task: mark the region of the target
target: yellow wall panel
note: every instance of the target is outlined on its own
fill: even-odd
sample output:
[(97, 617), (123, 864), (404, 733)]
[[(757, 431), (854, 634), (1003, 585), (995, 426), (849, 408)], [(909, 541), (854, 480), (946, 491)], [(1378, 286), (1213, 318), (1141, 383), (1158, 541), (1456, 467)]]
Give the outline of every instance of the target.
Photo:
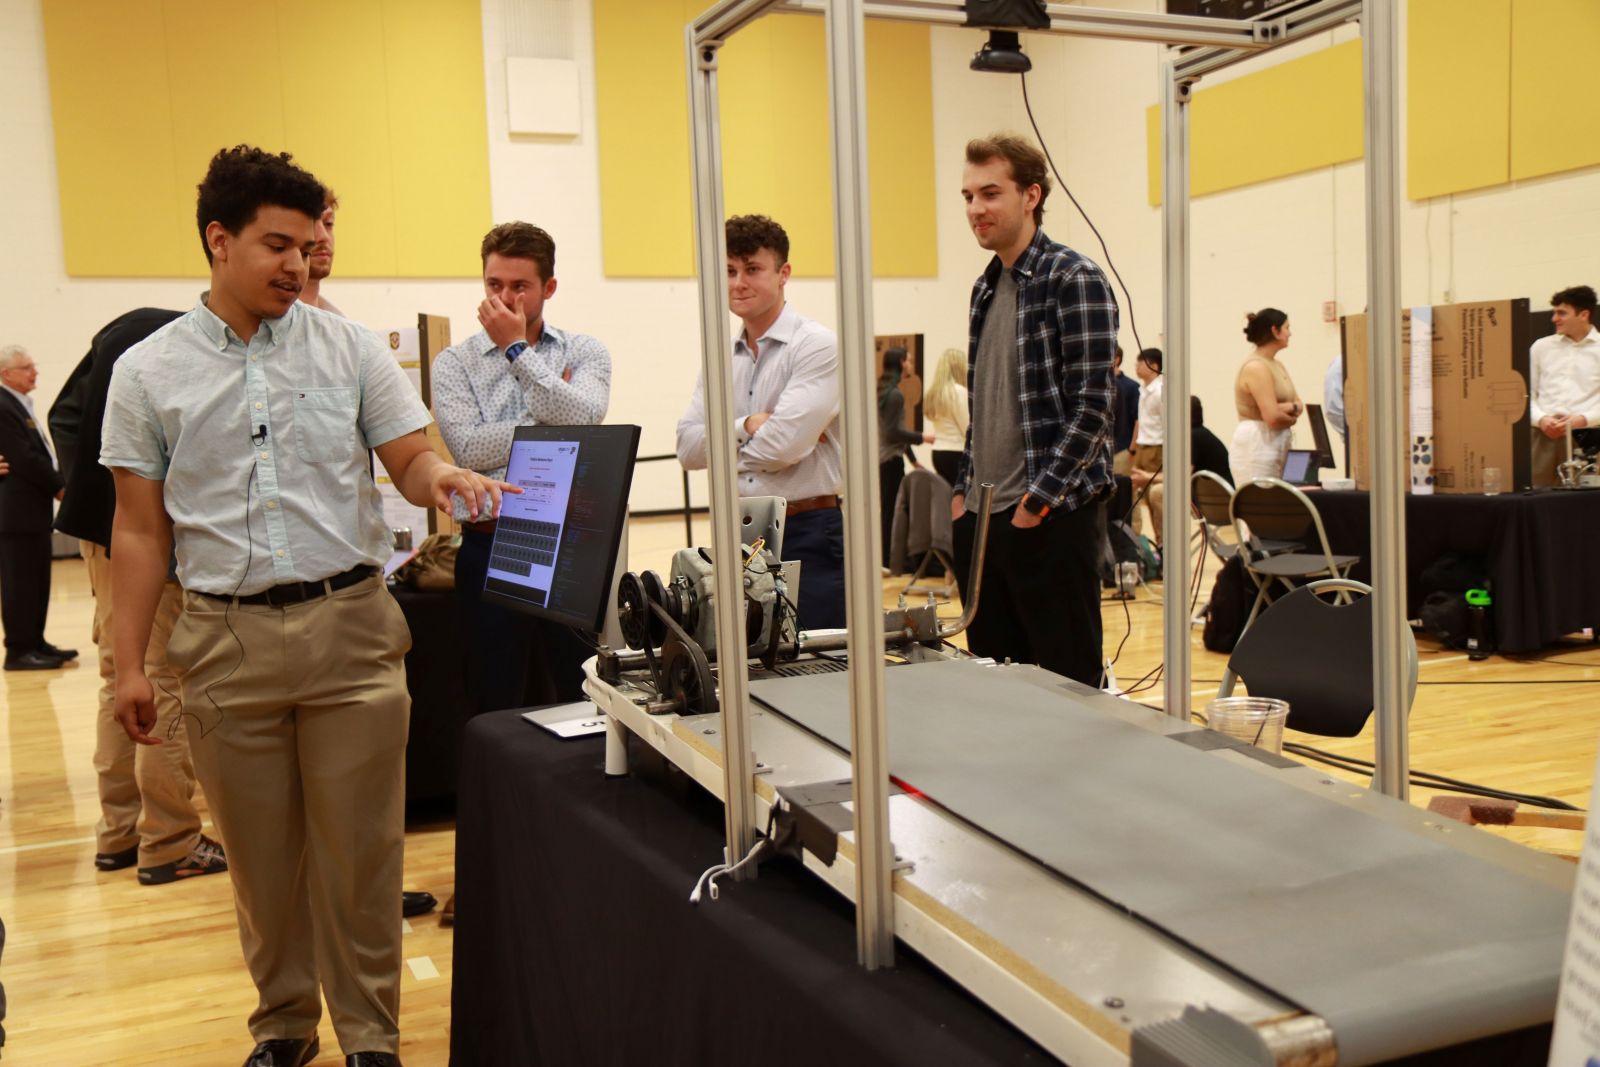
[(1408, 30), (1407, 188), (1409, 199), (1418, 200), (1507, 182), (1509, 176), (1511, 0), (1410, 0)]
[(869, 180), (873, 226), (873, 273), (885, 277), (932, 276), (938, 273), (933, 141), (930, 92), (932, 80), (930, 39), (926, 27), (900, 22), (869, 21), (866, 26), (868, 127), (869, 131)]
[(1591, 56), (1593, 43), (1600, 34), (1600, 3), (1595, 0), (1512, 0), (1510, 176), (1514, 180), (1535, 177), (1600, 164), (1600, 138), (1595, 137), (1592, 115), (1595, 92), (1595, 66)]
[[(170, 193), (177, 182), (170, 117), (166, 43), (161, 0), (80, 0), (70, 5), (48, 1), (43, 6), (62, 216), (63, 242), (69, 273), (86, 275), (171, 276), (194, 272), (193, 261), (202, 256), (194, 223), (193, 197), (184, 211)], [(92, 72), (117, 70), (114, 85), (107, 85)], [(80, 34), (82, 26), (93, 26), (103, 32)]]
[[(685, 277), (692, 274), (692, 195), (683, 40), (686, 25), (704, 6), (703, 0), (594, 0), (604, 266), (611, 277)], [(770, 15), (734, 35), (719, 57), (719, 94), (725, 206), (730, 214), (758, 212), (776, 217), (791, 235), (793, 271), (799, 276), (829, 276), (833, 271), (832, 165), (823, 20), (814, 16)], [(874, 273), (880, 276), (930, 276), (937, 273), (933, 170), (930, 52), (927, 26), (867, 23), (869, 179), (872, 199)]]
[[(340, 197), (336, 276), (398, 276), (397, 229), (404, 223), (397, 218), (394, 189), (394, 151), (388, 114), (388, 86), (372, 72), (385, 70), (385, 43), (377, 28), (383, 24), (383, 0), (281, 0), (274, 5), (282, 38), (294, 42), (279, 52), (286, 139), (297, 157)], [(330, 122), (327, 101), (338, 100), (338, 113), (372, 116), (365, 122)]]
[(448, 276), (482, 277), (478, 249), (482, 237), (492, 225), (484, 79), (484, 48), (479, 0), (383, 0), (392, 156), (387, 162), (394, 184), (398, 277)]
[[(1350, 41), (1195, 93), (1191, 108), (1190, 194), (1195, 197), (1362, 158), (1363, 151), (1363, 118), (1361, 41)], [(1147, 111), (1150, 203), (1160, 204), (1162, 159), (1159, 106)]]
[(693, 274), (693, 214), (684, 27), (702, 7), (696, 0), (659, 0), (650, 4), (630, 0), (593, 0), (597, 115), (603, 263), (608, 276), (685, 277)]
[(333, 4), (294, 0), (268, 5), (238, 0), (44, 0), (44, 10), (67, 269), (72, 276), (204, 276), (206, 268), (194, 219), (195, 187), (216, 150), (242, 142), (291, 152), (341, 196), (338, 277), (478, 276), (475, 247), (490, 217), (481, 17), (478, 0), (343, 0)]

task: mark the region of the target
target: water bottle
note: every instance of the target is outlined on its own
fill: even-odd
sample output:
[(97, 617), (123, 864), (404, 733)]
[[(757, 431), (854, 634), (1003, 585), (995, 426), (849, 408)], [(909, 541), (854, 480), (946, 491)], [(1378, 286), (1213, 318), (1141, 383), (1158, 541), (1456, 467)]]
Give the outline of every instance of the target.
[(1480, 661), (1488, 658), (1495, 650), (1492, 623), (1492, 598), (1487, 589), (1475, 588), (1466, 591), (1465, 596), (1468, 608), (1467, 648), (1470, 660)]

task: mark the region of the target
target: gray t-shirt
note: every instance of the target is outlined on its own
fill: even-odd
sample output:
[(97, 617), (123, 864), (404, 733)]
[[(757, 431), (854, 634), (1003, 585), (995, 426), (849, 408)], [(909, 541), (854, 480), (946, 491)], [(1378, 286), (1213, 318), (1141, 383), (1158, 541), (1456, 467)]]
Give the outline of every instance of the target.
[(986, 481), (995, 485), (991, 514), (1010, 508), (1020, 501), (1027, 488), (1019, 362), (1016, 343), (1016, 285), (1010, 270), (1002, 269), (978, 341), (972, 400), (972, 474), (968, 488), (968, 500), (975, 506), (979, 486)]

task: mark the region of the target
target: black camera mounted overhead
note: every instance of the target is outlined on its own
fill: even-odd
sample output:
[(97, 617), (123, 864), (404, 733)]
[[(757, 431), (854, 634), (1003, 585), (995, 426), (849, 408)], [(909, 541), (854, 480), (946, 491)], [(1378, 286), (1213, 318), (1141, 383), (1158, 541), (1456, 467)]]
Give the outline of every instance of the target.
[(1032, 69), (1031, 60), (1022, 52), (1017, 29), (1048, 29), (1051, 21), (1046, 11), (1044, 0), (968, 0), (964, 5), (967, 27), (990, 29), (988, 40), (971, 61), (970, 69), (981, 72), (1024, 73)]
[(990, 29), (988, 40), (971, 61), (970, 69), (981, 72), (1024, 73), (1032, 69), (1031, 61), (1021, 50), (1018, 29), (1048, 29), (1051, 23), (1043, 0), (968, 0), (964, 5), (967, 26)]

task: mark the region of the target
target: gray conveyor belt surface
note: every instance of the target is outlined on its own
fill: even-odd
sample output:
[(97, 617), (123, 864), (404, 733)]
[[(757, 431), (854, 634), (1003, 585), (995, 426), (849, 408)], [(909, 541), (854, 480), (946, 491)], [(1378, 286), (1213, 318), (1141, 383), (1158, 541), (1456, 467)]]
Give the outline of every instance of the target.
[[(1069, 685), (1053, 693), (1004, 670), (955, 661), (894, 667), (887, 674), (891, 773), (965, 820), (1292, 1003), (1323, 1017), (1334, 1029), (1343, 1065), (1365, 1064), (1550, 1021), (1555, 1003), (1570, 896), (1547, 880), (1523, 876), (1418, 833), (1093, 709), (1104, 698)], [(759, 702), (845, 750), (850, 747), (847, 674), (754, 680), (750, 691)], [(1374, 794), (1373, 804), (1400, 803)]]

